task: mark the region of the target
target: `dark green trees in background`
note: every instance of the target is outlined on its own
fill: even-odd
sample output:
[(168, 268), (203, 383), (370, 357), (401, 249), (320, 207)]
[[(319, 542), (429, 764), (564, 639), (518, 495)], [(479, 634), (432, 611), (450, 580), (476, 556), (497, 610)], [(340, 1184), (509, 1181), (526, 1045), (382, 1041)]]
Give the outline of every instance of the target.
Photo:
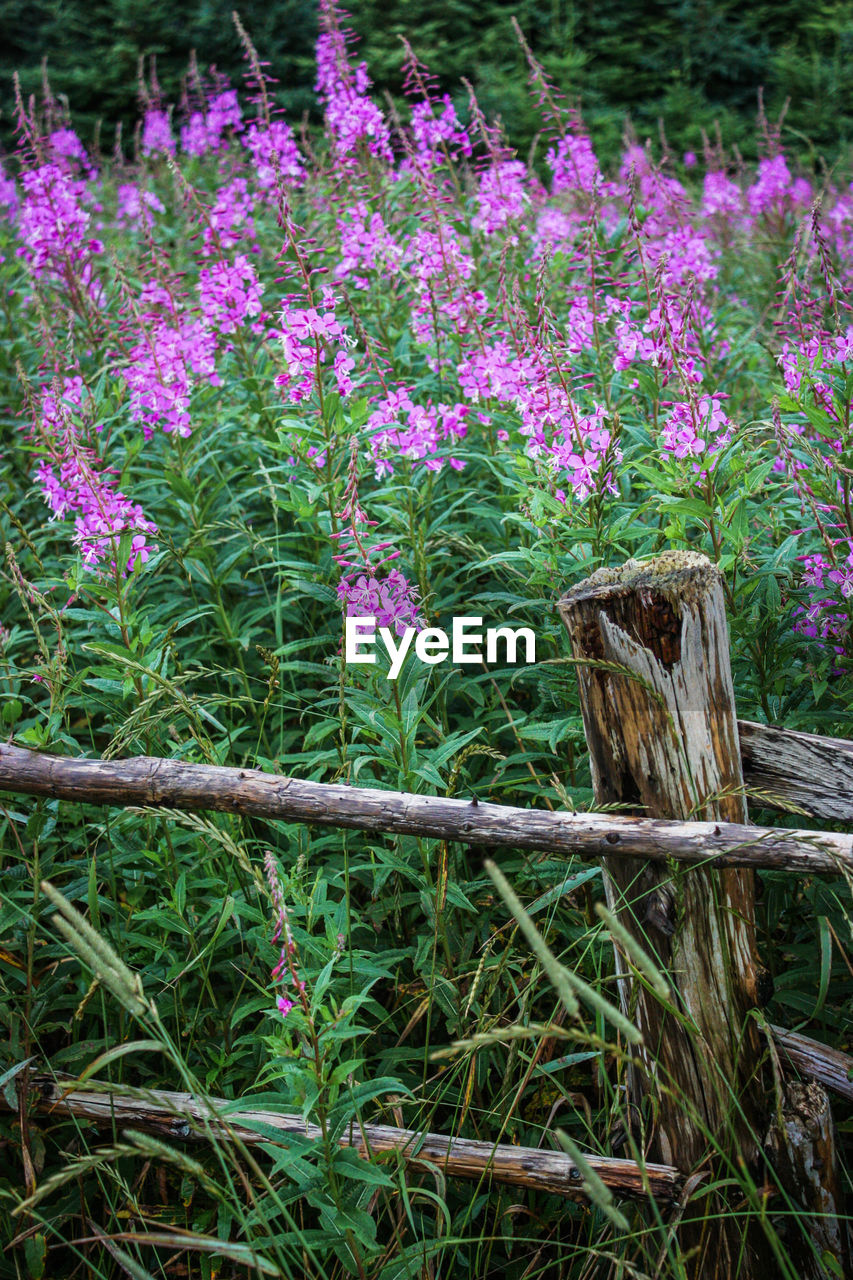
[(754, 156), (759, 87), (763, 87), (767, 116), (778, 117), (788, 96), (792, 99), (786, 121), (790, 149), (808, 153), (810, 144), (834, 158), (840, 145), (853, 140), (853, 6), (843, 1), (803, 5), (799, 0), (775, 0), (757, 4), (742, 0), (494, 0), (484, 3), (468, 0), (360, 0), (353, 25), (365, 39), (366, 54), (376, 80), (396, 91), (400, 88), (398, 34), (407, 34), (421, 57), (453, 93), (462, 75), (473, 82), (487, 114), (501, 114), (513, 142), (523, 151), (542, 124), (526, 91), (526, 62), (513, 36), (510, 18), (514, 13), (537, 57), (566, 95), (578, 99), (601, 155), (610, 159), (618, 150), (629, 114), (640, 137), (658, 136), (660, 118), (674, 151), (699, 150), (703, 128), (710, 134), (718, 119), (728, 144), (736, 143), (745, 155)]
[[(701, 130), (711, 133), (717, 119), (728, 145), (736, 144), (747, 157), (755, 156), (758, 89), (763, 86), (767, 116), (777, 118), (787, 97), (785, 145), (809, 160), (834, 156), (853, 139), (853, 6), (845, 0), (743, 2), (739, 0), (439, 0), (360, 0), (352, 5), (352, 25), (361, 38), (359, 57), (366, 58), (377, 89), (401, 96), (403, 50), (398, 36), (406, 36), (446, 90), (465, 103), (460, 78), (471, 80), (488, 115), (500, 115), (515, 146), (526, 153), (542, 123), (526, 91), (526, 66), (509, 21), (514, 13), (536, 54), (561, 90), (580, 104), (601, 155), (608, 160), (618, 151), (628, 116), (640, 138), (659, 135), (659, 120), (675, 153), (701, 148)], [(176, 102), (191, 50), (195, 49), (203, 72), (212, 63), (241, 87), (245, 64), (231, 18), (232, 0), (0, 0), (0, 128), (8, 148), (13, 124), (12, 71), (19, 70), (25, 94), (39, 91), (42, 59), (47, 55), (52, 90), (68, 96), (78, 131), (90, 139), (99, 116), (109, 127), (102, 139), (107, 145), (115, 120), (131, 131), (137, 114), (137, 66), (140, 56), (156, 56), (157, 76), (166, 97)], [(275, 80), (277, 98), (294, 118), (306, 112), (315, 125), (313, 45), (318, 25), (315, 0), (244, 0), (236, 7)]]
[(315, 0), (246, 0), (238, 5), (231, 0), (57, 0), (47, 3), (27, 0), (0, 0), (0, 128), (7, 149), (14, 124), (13, 72), (18, 70), (24, 95), (39, 93), (42, 79), (41, 61), (46, 55), (52, 93), (68, 97), (75, 126), (86, 142), (92, 138), (98, 118), (103, 121), (101, 147), (111, 148), (115, 122), (121, 121), (127, 142), (138, 118), (138, 63), (144, 55), (146, 76), (155, 57), (157, 79), (168, 102), (178, 102), (191, 51), (196, 50), (202, 74), (213, 64), (241, 89), (246, 64), (231, 14), (236, 7), (272, 77), (276, 77), (279, 102), (297, 119), (314, 105), (314, 44), (317, 26)]

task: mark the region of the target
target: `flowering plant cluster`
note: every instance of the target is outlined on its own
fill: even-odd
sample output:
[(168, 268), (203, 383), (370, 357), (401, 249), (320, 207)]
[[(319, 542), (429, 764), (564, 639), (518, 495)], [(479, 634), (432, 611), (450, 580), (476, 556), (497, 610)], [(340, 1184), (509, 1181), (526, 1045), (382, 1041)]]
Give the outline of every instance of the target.
[[(322, 0), (316, 89), (325, 118), (328, 148), (321, 159), (303, 154), (290, 124), (271, 110), (262, 67), (253, 62), (256, 115), (218, 75), (206, 92), (196, 69), (193, 102), (169, 107), (154, 86), (145, 91), (139, 166), (119, 173), (114, 196), (67, 119), (40, 141), (37, 120), (21, 117), (29, 148), (7, 199), (15, 248), (33, 283), (72, 315), (77, 367), (102, 357), (123, 385), (125, 427), (188, 440), (198, 417), (239, 367), (261, 397), (260, 420), (317, 421), (318, 431), (287, 427), (292, 466), (323, 477), (331, 512), (352, 511), (334, 537), (344, 572), (337, 591), (347, 610), (371, 610), (398, 628), (417, 618), (420, 607), (405, 575), (367, 535), (375, 521), (336, 487), (348, 443), (340, 424), (363, 403), (353, 445), (379, 485), (404, 476), (464, 474), (479, 449), (517, 461), (522, 475), (582, 523), (637, 484), (637, 448), (656, 453), (663, 483), (701, 496), (710, 512), (742, 433), (755, 415), (730, 372), (732, 353), (748, 329), (729, 263), (774, 243), (782, 294), (768, 343), (783, 383), (781, 418), (753, 438), (794, 500), (816, 506), (830, 528), (837, 509), (849, 526), (845, 481), (831, 478), (832, 467), (846, 455), (849, 414), (846, 388), (853, 334), (842, 284), (853, 264), (853, 192), (839, 184), (818, 196), (806, 175), (797, 175), (771, 130), (754, 176), (734, 169), (720, 147), (706, 147), (702, 180), (655, 161), (649, 146), (628, 145), (617, 174), (604, 175), (580, 116), (559, 104), (540, 69), (531, 61), (549, 138), (542, 175), (520, 160), (471, 96), (467, 105), (437, 91), (429, 74), (407, 47), (408, 123), (387, 120), (371, 95), (367, 69), (354, 63), (342, 14)], [(815, 575), (827, 554), (826, 574), (841, 572), (825, 539), (790, 562), (792, 574), (813, 597), (795, 633), (817, 639), (846, 634), (846, 598), (833, 598)], [(35, 465), (55, 519), (78, 509), (64, 495), (86, 449), (90, 470), (114, 465), (90, 440), (52, 432), (51, 455)], [(178, 176), (191, 247), (189, 261), (179, 261), (168, 240), (169, 200), (162, 157)], [(121, 271), (117, 297), (110, 299), (108, 256), (131, 228), (145, 247), (136, 272)], [(189, 161), (211, 165), (209, 187), (192, 187)], [(57, 343), (47, 381), (68, 374)], [(718, 555), (720, 522), (709, 515), (705, 528)], [(694, 176), (701, 162), (691, 153), (681, 170)], [(626, 427), (639, 416), (645, 437)]]
[(379, 627), (387, 627), (401, 636), (410, 625), (419, 628), (421, 624), (418, 590), (393, 563), (401, 555), (389, 542), (375, 540), (370, 531), (377, 526), (358, 505), (357, 454), (353, 449), (344, 505), (339, 517), (343, 527), (332, 536), (338, 546), (334, 559), (342, 573), (336, 590), (346, 617), (374, 618)]
[[(272, 74), (244, 34), (246, 80), (233, 85), (191, 63), (181, 100), (170, 104), (143, 68), (139, 127), (114, 146), (81, 140), (61, 100), (18, 103), (19, 149), (0, 173), (0, 258), (6, 331), (0, 353), (11, 408), (0, 456), (0, 730), (44, 751), (262, 769), (283, 792), (298, 777), (393, 792), (556, 808), (594, 805), (578, 695), (554, 601), (593, 570), (675, 549), (701, 550), (718, 565), (725, 590), (739, 715), (853, 739), (853, 309), (853, 188), (840, 165), (816, 177), (785, 150), (779, 128), (760, 120), (755, 164), (705, 138), (679, 158), (663, 138), (629, 140), (614, 167), (601, 164), (592, 134), (527, 53), (541, 129), (533, 155), (521, 156), (467, 87), (442, 84), (405, 48), (405, 111), (386, 111), (335, 5), (320, 0), (316, 114), (286, 119)], [(178, 1152), (196, 1242), (233, 1264), (281, 1275), (550, 1274), (579, 1253), (577, 1209), (524, 1222), (534, 1244), (528, 1257), (494, 1188), (471, 1198), (417, 1163), (365, 1160), (340, 1139), (375, 1123), (536, 1146), (567, 1096), (586, 1100), (567, 1120), (581, 1142), (587, 1103), (612, 1135), (627, 1061), (604, 1031), (549, 1057), (508, 1041), (535, 1035), (537, 1047), (581, 1034), (575, 1022), (556, 1024), (505, 913), (465, 844), (264, 821), (265, 880), (256, 866), (260, 826), (237, 815), (128, 812), (111, 821), (49, 798), (25, 830), (17, 808), (0, 815), (21, 868), (2, 954), (27, 958), (21, 1005), (27, 1031), (0, 1076), (30, 1058), (25, 1045), (62, 1043), (62, 1070), (78, 1051), (77, 1030), (101, 1053), (105, 993), (31, 945), (40, 903), (29, 870), (49, 861), (154, 992), (169, 1037), (168, 1066), (185, 1050), (201, 1093), (237, 1099), (259, 1088), (308, 1128), (285, 1147), (271, 1141), (235, 1152), (215, 1198), (206, 1179), (233, 1143), (193, 1162)], [(850, 913), (816, 876), (784, 903), (779, 884), (761, 905), (776, 973), (801, 963), (800, 990), (780, 985), (774, 1000), (844, 1026), (835, 948)], [(550, 935), (568, 938), (594, 983), (603, 976), (585, 897), (599, 871), (580, 867), (555, 888), (552, 862), (517, 856), (514, 870)], [(606, 1239), (614, 1268), (655, 1276), (676, 1245), (666, 1222), (653, 1244), (650, 1215), (639, 1237)], [(35, 1195), (59, 1195), (63, 1222), (104, 1170), (73, 1159), (74, 1194), (39, 1171)], [(29, 1151), (22, 1189), (40, 1157), (34, 1130), (15, 1125), (0, 1141)], [(100, 1225), (90, 1268), (101, 1275), (117, 1264)], [(30, 1228), (20, 1272), (43, 1273), (38, 1232)], [(811, 895), (820, 935), (802, 940), (801, 893)], [(477, 1214), (489, 1233), (488, 1254), (464, 1235)], [(732, 1193), (753, 1217), (755, 1182)], [(761, 1221), (785, 1210), (770, 1197)]]
[(42, 455), (36, 467), (36, 479), (53, 520), (74, 518), (73, 542), (80, 552), (84, 569), (93, 568), (115, 555), (123, 536), (130, 539), (128, 560), (119, 568), (125, 573), (146, 562), (155, 548), (149, 538), (157, 532), (157, 525), (146, 517), (140, 504), (133, 502), (120, 492), (93, 450), (83, 443), (73, 415), (82, 408), (85, 390), (81, 377), (65, 378), (60, 396), (53, 387), (42, 390), (37, 411), (37, 435)]
[(224, 144), (223, 136), (230, 130), (236, 133), (243, 130), (242, 111), (236, 90), (229, 89), (212, 95), (206, 104), (205, 110), (193, 112), (181, 129), (181, 145), (184, 152), (189, 155), (203, 156), (209, 152), (219, 150)]
[(280, 944), (280, 957), (271, 972), (272, 981), (285, 989), (276, 997), (276, 1008), (283, 1018), (294, 1008), (293, 995), (305, 1002), (305, 981), (297, 975), (298, 954), (289, 923), (281, 880), (274, 854), (268, 850), (264, 859), (265, 872), (272, 904), (275, 924), (272, 940), (273, 945)]

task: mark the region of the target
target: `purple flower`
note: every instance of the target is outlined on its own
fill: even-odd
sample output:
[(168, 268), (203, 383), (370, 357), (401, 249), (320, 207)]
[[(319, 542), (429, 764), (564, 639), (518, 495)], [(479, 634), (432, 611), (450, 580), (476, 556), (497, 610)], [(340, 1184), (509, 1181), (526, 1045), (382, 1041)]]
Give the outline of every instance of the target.
[(216, 334), (202, 318), (179, 312), (167, 290), (155, 282), (143, 287), (141, 299), (142, 311), (140, 326), (132, 337), (128, 362), (122, 370), (122, 377), (130, 392), (130, 417), (142, 425), (145, 436), (149, 438), (156, 428), (185, 437), (191, 434), (189, 403), (195, 378), (204, 378), (212, 385), (219, 385), (220, 380), (216, 370)]
[(567, 191), (575, 191), (594, 194), (602, 184), (602, 175), (590, 139), (585, 135), (569, 134), (562, 138), (547, 152), (546, 161), (553, 174), (552, 190), (556, 194)]
[(249, 317), (262, 315), (261, 294), (263, 290), (254, 267), (244, 255), (238, 255), (232, 263), (225, 261), (214, 262), (210, 267), (202, 268), (198, 285), (202, 312), (205, 320), (210, 327), (221, 334), (233, 333), (244, 324)]
[(422, 625), (418, 603), (419, 591), (396, 567), (388, 568), (400, 555), (388, 542), (375, 541), (371, 532), (376, 526), (359, 506), (357, 474), (357, 451), (353, 448), (343, 509), (337, 515), (347, 526), (332, 537), (338, 545), (334, 559), (343, 572), (337, 588), (337, 593), (347, 616), (376, 618), (378, 626), (392, 628), (401, 636), (410, 625), (420, 629)]
[(157, 532), (157, 525), (146, 517), (142, 508), (117, 490), (109, 472), (94, 452), (83, 445), (71, 416), (72, 408), (81, 406), (83, 387), (81, 378), (65, 379), (62, 401), (58, 401), (51, 388), (43, 388), (40, 399), (39, 444), (45, 453), (36, 466), (36, 475), (44, 500), (52, 513), (52, 519), (74, 518), (74, 542), (80, 550), (84, 568), (97, 568), (105, 558), (113, 554), (121, 537), (132, 534), (130, 554), (122, 573), (131, 572), (138, 563), (145, 563), (154, 549), (148, 539)]
[[(272, 852), (268, 850), (264, 857), (265, 872), (273, 907), (275, 926), (272, 938), (273, 944), (281, 942), (280, 956), (271, 973), (273, 981), (282, 982), (287, 980), (286, 975), (290, 974), (296, 990), (301, 996), (305, 989), (305, 982), (298, 979), (296, 972), (297, 949), (290, 928), (278, 866)], [(276, 1002), (278, 1010), (282, 1017), (286, 1017), (294, 1007), (294, 1001), (284, 994), (278, 994)]]
[[(525, 190), (528, 173), (526, 166), (519, 160), (505, 160), (494, 163), (481, 174), (476, 198), (478, 209), (472, 221), (474, 227), (489, 236), (505, 230), (510, 223), (520, 224), (529, 198)], [(511, 243), (517, 243), (517, 236), (512, 234), (508, 237)]]
[(737, 226), (740, 220), (735, 216), (740, 214), (743, 202), (741, 188), (721, 170), (706, 173), (703, 184), (703, 193), (702, 214), (707, 217), (718, 215)]
[(253, 222), (254, 198), (249, 192), (246, 178), (238, 177), (218, 189), (213, 206), (205, 212), (202, 256), (221, 253), (241, 243), (249, 236), (254, 234)]
[(746, 194), (750, 210), (754, 216), (769, 212), (779, 212), (784, 208), (792, 181), (790, 172), (783, 154), (762, 159), (759, 163), (755, 182), (749, 187)]
[[(694, 402), (679, 402), (673, 406), (670, 414), (661, 431), (661, 442), (664, 450), (679, 459), (691, 458), (705, 454), (710, 458), (730, 442), (735, 426), (723, 411), (720, 394), (716, 393), (712, 395), (704, 395)], [(694, 470), (704, 476), (707, 471), (695, 464)]]
[(73, 265), (103, 251), (102, 243), (89, 237), (90, 216), (83, 206), (86, 185), (73, 177), (67, 168), (51, 163), (25, 173), (22, 178), (24, 197), (20, 209), (18, 227), (22, 245), (19, 251), (26, 259), (37, 277), (47, 271), (64, 276)]
[(128, 224), (133, 227), (144, 226), (150, 228), (153, 224), (153, 213), (165, 213), (165, 207), (155, 193), (145, 190), (135, 184), (122, 183), (117, 186), (117, 215), (116, 220), (118, 225)]
[(473, 154), (469, 134), (461, 125), (450, 97), (446, 93), (439, 102), (421, 101), (412, 108), (412, 132), (415, 143), (418, 160), (428, 168), (440, 165), (446, 158), (457, 159), (461, 156), (469, 157)]
[(447, 446), (464, 437), (467, 430), (465, 419), (470, 409), (461, 403), (433, 405), (431, 401), (424, 405), (417, 405), (411, 400), (409, 391), (403, 387), (376, 402), (366, 427), (371, 434), (370, 447), (377, 478), (393, 473), (393, 458), (402, 458), (424, 466), (427, 470), (440, 471), (447, 461), (454, 465), (458, 460), (446, 457)]
[(847, 601), (853, 594), (853, 549), (839, 568), (830, 570), (826, 575), (829, 581), (833, 583), (838, 587), (843, 598)]
[(162, 154), (175, 155), (175, 144), (168, 112), (158, 108), (150, 107), (146, 112), (143, 124), (141, 147), (142, 155)]
[(228, 89), (214, 95), (209, 101), (205, 112), (198, 111), (192, 113), (189, 120), (181, 129), (181, 144), (183, 152), (198, 156), (220, 149), (223, 144), (223, 136), (228, 129), (238, 132), (243, 129), (242, 114), (236, 89)]
[(282, 121), (273, 120), (268, 127), (258, 124), (250, 124), (246, 137), (246, 145), (253, 157), (255, 182), (262, 191), (271, 192), (276, 188), (277, 177), (284, 186), (301, 186), (305, 179), (304, 161), (289, 125)]
[(0, 205), (6, 209), (9, 217), (12, 218), (16, 215), (18, 204), (18, 196), (17, 187), (14, 179), (5, 174), (0, 164)]
[(89, 179), (96, 174), (84, 146), (74, 130), (68, 127), (63, 127), (51, 133), (47, 141), (51, 159), (55, 162), (60, 164), (64, 161), (73, 162), (65, 167), (72, 169), (77, 165)]
[(205, 117), (203, 112), (198, 111), (192, 113), (188, 121), (181, 126), (181, 147), (184, 152), (189, 155), (201, 156), (206, 154), (210, 146)]
[(322, 30), (316, 45), (317, 70), (316, 91), (325, 111), (326, 126), (329, 132), (336, 157), (350, 166), (363, 146), (370, 155), (389, 163), (393, 161), (388, 127), (380, 110), (366, 95), (370, 84), (365, 64), (352, 68), (347, 54), (346, 39), (340, 29), (334, 5), (327, 0), (321, 0), (320, 15)]
[(357, 617), (375, 617), (378, 627), (393, 628), (397, 635), (402, 635), (409, 626), (421, 627), (417, 587), (408, 581), (400, 571), (391, 568), (383, 577), (367, 572), (342, 576), (337, 589), (338, 596), (345, 608), (346, 616)]
[[(823, 648), (825, 643), (837, 654), (842, 654), (850, 631), (850, 616), (847, 602), (853, 594), (853, 543), (847, 542), (848, 554), (838, 567), (832, 567), (832, 563), (822, 552), (803, 557), (802, 584), (810, 589), (810, 600), (807, 606), (796, 611), (793, 625), (795, 631), (819, 642)], [(839, 589), (840, 601), (833, 587)]]
[(281, 313), (279, 334), (286, 370), (275, 378), (275, 384), (283, 389), (291, 403), (301, 403), (317, 390), (318, 378), (322, 377), (322, 366), (331, 353), (337, 390), (343, 395), (349, 394), (354, 386), (349, 376), (356, 363), (347, 356), (353, 342), (335, 314), (336, 298), (330, 287), (323, 290), (322, 305), (302, 307), (286, 304)]
[(339, 279), (352, 279), (357, 288), (367, 289), (370, 282), (359, 274), (365, 271), (381, 270), (389, 277), (395, 275), (405, 252), (388, 230), (379, 211), (371, 212), (365, 202), (359, 201), (347, 207), (337, 221), (338, 241), (337, 252), (338, 260), (334, 268), (334, 278)]

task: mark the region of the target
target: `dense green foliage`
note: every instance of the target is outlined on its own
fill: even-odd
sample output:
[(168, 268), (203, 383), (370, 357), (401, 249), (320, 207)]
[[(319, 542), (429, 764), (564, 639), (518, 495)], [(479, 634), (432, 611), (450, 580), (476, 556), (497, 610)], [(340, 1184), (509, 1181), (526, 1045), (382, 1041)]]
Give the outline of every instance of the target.
[[(456, 0), (438, 5), (431, 0), (365, 0), (353, 8), (352, 22), (379, 93), (389, 91), (401, 101), (403, 52), (399, 36), (405, 36), (448, 91), (463, 105), (462, 76), (471, 81), (488, 116), (501, 114), (513, 143), (525, 157), (541, 126), (525, 86), (525, 64), (510, 23), (514, 14), (536, 54), (564, 94), (579, 101), (601, 156), (610, 162), (617, 153), (629, 118), (640, 137), (658, 137), (660, 122), (675, 153), (701, 150), (703, 129), (711, 137), (717, 121), (729, 146), (736, 144), (747, 157), (755, 157), (758, 93), (763, 88), (766, 114), (776, 120), (790, 98), (785, 124), (788, 148), (811, 159), (834, 157), (853, 137), (853, 87), (848, 70), (853, 60), (853, 13), (843, 0), (806, 6), (793, 0), (741, 4), (733, 0), (550, 0)], [(108, 0), (96, 4), (79, 0), (1, 0), (0, 103), (7, 146), (14, 116), (12, 73), (19, 72), (24, 95), (39, 91), (42, 59), (47, 58), (53, 90), (68, 97), (80, 135), (90, 140), (97, 120), (105, 121), (104, 147), (111, 148), (113, 123), (122, 120), (126, 139), (136, 117), (138, 60), (156, 58), (157, 77), (168, 100), (178, 102), (190, 52), (196, 49), (204, 71), (212, 64), (241, 87), (245, 63), (231, 22), (231, 1)], [(309, 0), (278, 0), (272, 5), (246, 0), (237, 11), (278, 81), (277, 100), (297, 117), (307, 110), (315, 126), (312, 48), (316, 33), (316, 6)]]
[[(717, 563), (725, 584), (738, 712), (745, 717), (853, 739), (853, 328), (846, 302), (853, 261), (846, 182), (825, 189), (822, 215), (811, 208), (820, 183), (767, 156), (757, 175), (716, 154), (706, 183), (683, 186), (635, 147), (624, 180), (604, 183), (576, 120), (550, 121), (563, 159), (547, 192), (533, 171), (503, 161), (485, 124), (471, 130), (478, 170), (459, 136), (400, 165), (367, 101), (342, 72), (349, 96), (327, 89), (327, 130), (314, 155), (267, 174), (229, 125), (202, 154), (176, 150), (154, 114), (147, 156), (95, 175), (63, 129), (32, 147), (15, 215), (0, 222), (5, 328), (0, 343), (0, 718), (17, 744), (75, 756), (150, 755), (433, 795), (589, 810), (593, 798), (574, 670), (554, 606), (561, 592), (597, 568), (674, 547), (701, 550)], [(499, 862), (516, 898), (466, 845), (324, 830), (211, 812), (199, 816), (9, 797), (0, 804), (0, 1089), (12, 1113), (0, 1119), (0, 1278), (294, 1277), (373, 1280), (585, 1280), (592, 1275), (687, 1280), (693, 1265), (656, 1205), (613, 1202), (594, 1189), (582, 1204), (387, 1158), (362, 1160), (336, 1142), (349, 1125), (380, 1122), (488, 1141), (560, 1147), (644, 1161), (655, 1121), (653, 1084), (639, 1109), (625, 1106), (634, 1029), (618, 1011), (611, 936), (594, 908), (604, 896), (598, 864), (506, 850)], [(851, 1049), (851, 892), (845, 876), (762, 874), (756, 932), (774, 990), (751, 1014)], [(37, 1070), (109, 1081), (114, 1089), (184, 1089), (304, 1116), (321, 1135), (255, 1148), (103, 1130), (20, 1105), (15, 1091)], [(344, 660), (342, 611), (363, 589), (436, 627), (470, 614), (535, 630), (537, 662), (426, 665), (408, 657), (400, 675)], [(707, 1135), (715, 1189), (694, 1182), (682, 1221), (705, 1222), (705, 1248), (717, 1248), (717, 1212), (766, 1233), (784, 1280), (797, 1280), (793, 1248), (808, 1227), (763, 1151), (747, 1169), (723, 1131)], [(515, 77), (519, 118), (529, 119), (512, 46), (484, 22), (491, 64)], [(447, 8), (448, 26), (422, 32), (453, 72), (464, 9)], [(622, 40), (616, 5), (588, 10), (593, 29)], [(850, 1107), (834, 1099), (844, 1155), (849, 1153)], [(752, 795), (753, 817), (799, 826), (802, 815), (764, 812)], [(635, 49), (637, 61), (664, 57), (664, 35)], [(674, 894), (690, 869), (670, 867)]]

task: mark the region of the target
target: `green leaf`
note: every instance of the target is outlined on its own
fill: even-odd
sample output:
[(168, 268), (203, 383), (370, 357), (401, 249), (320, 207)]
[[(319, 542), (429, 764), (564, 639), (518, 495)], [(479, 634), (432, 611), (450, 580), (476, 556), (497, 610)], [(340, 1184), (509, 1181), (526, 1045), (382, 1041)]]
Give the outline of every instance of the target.
[(832, 947), (833, 943), (829, 920), (826, 916), (819, 916), (817, 920), (820, 963), (818, 993), (815, 1004), (810, 1016), (811, 1020), (817, 1019), (823, 1010), (829, 990), (832, 956)]
[(47, 1238), (41, 1231), (25, 1240), (24, 1248), (28, 1275), (34, 1280), (40, 1280), (44, 1275), (47, 1253)]
[(75, 1083), (80, 1086), (113, 1062), (129, 1054), (138, 1053), (154, 1052), (161, 1053), (168, 1052), (168, 1047), (159, 1041), (151, 1039), (145, 1039), (125, 1043), (114, 1046), (97, 1057), (79, 1074)]

